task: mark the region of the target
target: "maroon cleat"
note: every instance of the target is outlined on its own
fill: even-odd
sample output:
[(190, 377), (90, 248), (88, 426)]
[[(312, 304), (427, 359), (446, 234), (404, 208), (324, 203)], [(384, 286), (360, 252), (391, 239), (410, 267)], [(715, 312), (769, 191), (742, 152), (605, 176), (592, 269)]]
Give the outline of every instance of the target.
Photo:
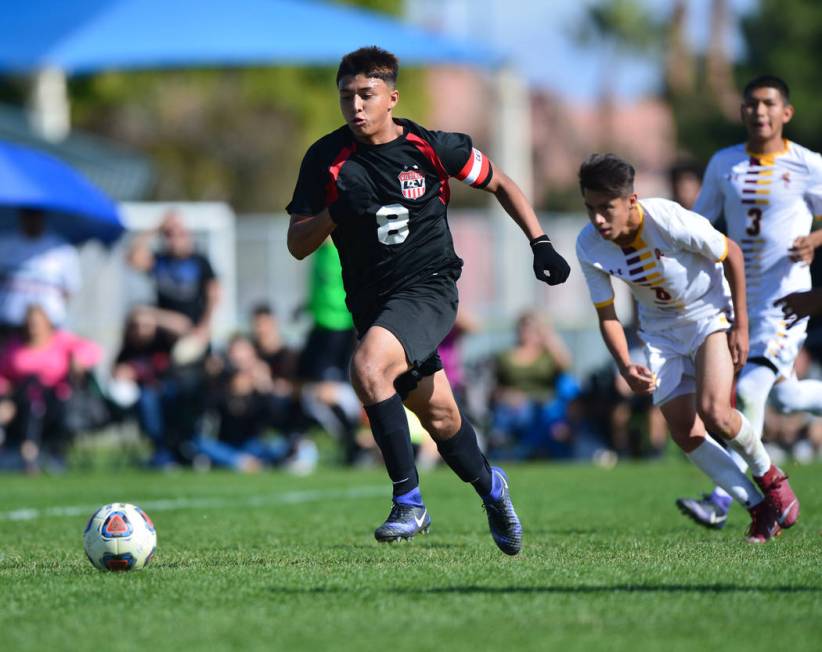
[(788, 476), (775, 465), (771, 465), (770, 469), (762, 476), (754, 478), (764, 495), (771, 500), (777, 512), (777, 519), (781, 527), (786, 529), (792, 527), (797, 521), (800, 510), (800, 504), (795, 494), (788, 483)]
[(751, 523), (746, 533), (746, 541), (750, 543), (764, 543), (770, 539), (779, 536), (782, 531), (777, 518), (778, 512), (770, 498), (766, 496), (760, 503), (748, 510), (751, 516)]

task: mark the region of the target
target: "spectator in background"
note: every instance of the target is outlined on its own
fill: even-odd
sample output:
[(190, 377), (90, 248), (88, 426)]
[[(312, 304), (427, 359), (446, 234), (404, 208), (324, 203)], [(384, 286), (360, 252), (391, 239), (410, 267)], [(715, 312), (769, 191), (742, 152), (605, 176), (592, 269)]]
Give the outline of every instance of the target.
[(259, 304), (252, 310), (251, 321), (251, 340), (258, 356), (268, 367), (271, 383), (269, 398), (271, 413), (271, 425), (286, 436), (288, 440), (295, 443), (301, 440), (310, 425), (302, 409), (296, 375), (298, 353), (284, 344), (281, 334), (278, 319), (268, 304)]
[(166, 214), (157, 230), (162, 240), (161, 250), (155, 252), (148, 246), (154, 232), (139, 235), (134, 241), (128, 253), (128, 262), (134, 268), (150, 275), (156, 285), (157, 309), (186, 318), (187, 327), (172, 348), (171, 356), (175, 369), (173, 386), (175, 409), (169, 413), (166, 425), (166, 441), (174, 442), (175, 457), (181, 462), (189, 461), (191, 451), (188, 443), (200, 430), (205, 408), (205, 379), (204, 364), (211, 338), (212, 321), (220, 296), (220, 285), (208, 259), (196, 251), (192, 237), (179, 214), (171, 210)]
[(517, 321), (517, 338), (514, 347), (499, 354), (496, 360), (496, 387), (493, 397), (492, 428), (489, 448), (508, 449), (516, 458), (525, 459), (542, 456), (565, 458), (573, 456), (573, 437), (566, 420), (567, 404), (579, 394), (578, 385), (567, 372), (571, 363), (570, 353), (555, 331), (534, 312), (524, 312)]
[(78, 291), (81, 285), (79, 257), (75, 248), (61, 237), (46, 228), (46, 215), (40, 210), (24, 208), (20, 210), (18, 231), (1, 235), (0, 240), (0, 339), (11, 332), (18, 331), (23, 326), (29, 306), (33, 304), (40, 306), (54, 327), (61, 327), (65, 324), (68, 298)]
[(297, 353), (285, 344), (282, 337), (278, 320), (271, 307), (267, 304), (261, 303), (253, 308), (251, 316), (251, 338), (258, 357), (267, 364), (275, 385), (279, 384), (278, 393), (282, 394), (291, 393), (293, 389), (293, 381), (296, 375)]
[(302, 384), (302, 402), (305, 413), (342, 443), (344, 463), (351, 464), (356, 463), (362, 451), (356, 440), (356, 432), (361, 413), (360, 403), (349, 382), (348, 368), (355, 344), (353, 321), (346, 304), (339, 254), (332, 241), (328, 239), (313, 253), (307, 309), (314, 321), (299, 359), (297, 375)]
[(149, 243), (156, 233), (149, 232), (136, 237), (128, 253), (128, 262), (135, 269), (150, 275), (154, 282), (156, 290), (156, 303), (158, 308), (185, 316), (189, 321), (188, 333), (205, 342), (210, 341), (213, 316), (220, 298), (220, 286), (209, 260), (195, 250), (193, 239), (180, 216), (174, 211), (167, 213), (157, 230), (162, 240), (162, 247), (157, 253), (151, 250)]
[(672, 166), (669, 171), (669, 178), (671, 193), (671, 199), (687, 209), (691, 210), (699, 194), (701, 187), (704, 170), (699, 164), (692, 160), (688, 159), (681, 159)]
[[(614, 452), (620, 458), (660, 457), (666, 447), (668, 435), (664, 418), (658, 407), (653, 406), (651, 397), (634, 394), (614, 363), (609, 361), (588, 377), (581, 395), (581, 430), (589, 440), (593, 440), (605, 445), (615, 462)], [(635, 358), (643, 354), (641, 350), (631, 354)]]
[(293, 443), (284, 438), (270, 439), (265, 437), (274, 425), (274, 403), (271, 399), (274, 383), (267, 364), (258, 355), (251, 340), (243, 335), (236, 335), (230, 340), (225, 356), (221, 358), (213, 358), (209, 367), (212, 377), (209, 395), (209, 404), (218, 421), (216, 437), (198, 436), (195, 440), (195, 450), (213, 465), (246, 472), (259, 471), (265, 464), (274, 464), (284, 461), (291, 450)]
[(466, 405), (466, 397), (465, 372), (460, 345), (463, 338), (478, 329), (476, 322), (464, 309), (458, 308), (454, 325), (439, 346), (438, 351), (446, 374), (458, 405), (464, 410)]
[(175, 456), (172, 451), (174, 443), (169, 435), (168, 424), (174, 421), (171, 415), (176, 409), (174, 400), (177, 394), (171, 357), (172, 348), (180, 336), (187, 331), (190, 325), (188, 319), (179, 314), (146, 306), (139, 306), (131, 310), (126, 321), (122, 344), (114, 365), (109, 392), (113, 399), (123, 408), (135, 407), (140, 428), (152, 443), (153, 451), (150, 466), (165, 467), (175, 463)]
[[(13, 406), (11, 418), (8, 424), (7, 452), (15, 456), (18, 452), (20, 461), (27, 470), (37, 470), (43, 462), (61, 468), (64, 464), (65, 454), (74, 434), (70, 426), (73, 394), (82, 391), (88, 373), (100, 360), (102, 353), (98, 345), (68, 332), (54, 328), (45, 309), (37, 304), (30, 306), (26, 312), (22, 335), (11, 336), (0, 351), (0, 392)], [(8, 419), (8, 401), (5, 410)]]

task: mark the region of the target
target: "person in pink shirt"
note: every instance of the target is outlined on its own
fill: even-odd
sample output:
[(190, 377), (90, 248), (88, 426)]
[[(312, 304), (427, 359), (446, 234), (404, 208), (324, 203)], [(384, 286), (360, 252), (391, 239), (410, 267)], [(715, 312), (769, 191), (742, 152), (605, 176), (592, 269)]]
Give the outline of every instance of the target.
[(41, 449), (60, 463), (72, 436), (67, 421), (67, 413), (74, 388), (84, 381), (86, 374), (101, 360), (102, 352), (98, 345), (64, 330), (55, 329), (43, 308), (38, 305), (30, 305), (26, 312), (23, 333), (8, 340), (0, 351), (0, 394), (13, 404), (12, 416), (8, 424), (8, 440), (5, 447), (12, 450), (17, 446), (24, 466), (29, 469), (37, 469)]

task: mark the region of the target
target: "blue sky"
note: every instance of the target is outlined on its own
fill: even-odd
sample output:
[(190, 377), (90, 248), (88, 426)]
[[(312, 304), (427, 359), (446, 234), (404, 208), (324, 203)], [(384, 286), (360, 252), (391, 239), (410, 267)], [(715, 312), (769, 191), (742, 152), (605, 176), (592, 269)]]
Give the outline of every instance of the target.
[[(467, 41), (475, 40), (489, 45), (506, 54), (534, 87), (550, 89), (574, 100), (590, 100), (595, 98), (605, 69), (609, 54), (605, 47), (583, 46), (575, 42), (574, 35), (591, 0), (406, 0), (406, 14), (412, 21), (431, 26)], [(652, 93), (660, 86), (661, 62), (649, 58), (625, 57), (607, 71), (617, 79), (614, 86), (618, 94), (625, 98)], [(688, 36), (696, 49), (703, 48), (708, 38), (710, 0), (689, 0)], [(639, 0), (656, 16), (663, 17), (669, 14), (673, 3), (669, 0)], [(737, 16), (755, 9), (757, 0), (729, 0), (732, 13)], [(729, 36), (732, 53), (737, 56), (742, 52), (743, 45), (738, 30), (734, 29)]]

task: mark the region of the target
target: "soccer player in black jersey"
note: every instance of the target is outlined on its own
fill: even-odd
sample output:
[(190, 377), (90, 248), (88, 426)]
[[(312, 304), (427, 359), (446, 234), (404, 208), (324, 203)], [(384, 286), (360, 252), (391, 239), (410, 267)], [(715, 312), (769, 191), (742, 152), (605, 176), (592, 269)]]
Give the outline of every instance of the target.
[(289, 211), (288, 249), (299, 260), (316, 250), (330, 234), (339, 251), (348, 305), (359, 339), (351, 364), (351, 382), (364, 405), (393, 485), (393, 507), (386, 521), (374, 533), (378, 541), (409, 539), (419, 532), (427, 532), (431, 521), (422, 499), (403, 403), (415, 413), (437, 444), (441, 457), (462, 480), (471, 484), (484, 501), (493, 540), (503, 552), (514, 556), (521, 549), (522, 529), (510, 499), (507, 477), (501, 469), (490, 466), (479, 448), (473, 427), (459, 412), (436, 349), (454, 323), (458, 300), (456, 284), (463, 263), (455, 253), (446, 217), (450, 176), (493, 194), (530, 240), (537, 278), (552, 285), (564, 282), (570, 270), (566, 262), (553, 248), (521, 190), (462, 134), (430, 131), (410, 121), (392, 117), (400, 95), (396, 87), (398, 64), (395, 55), (376, 47), (366, 47), (343, 56), (337, 74), (340, 108), (346, 124), (314, 143), (304, 157)]

